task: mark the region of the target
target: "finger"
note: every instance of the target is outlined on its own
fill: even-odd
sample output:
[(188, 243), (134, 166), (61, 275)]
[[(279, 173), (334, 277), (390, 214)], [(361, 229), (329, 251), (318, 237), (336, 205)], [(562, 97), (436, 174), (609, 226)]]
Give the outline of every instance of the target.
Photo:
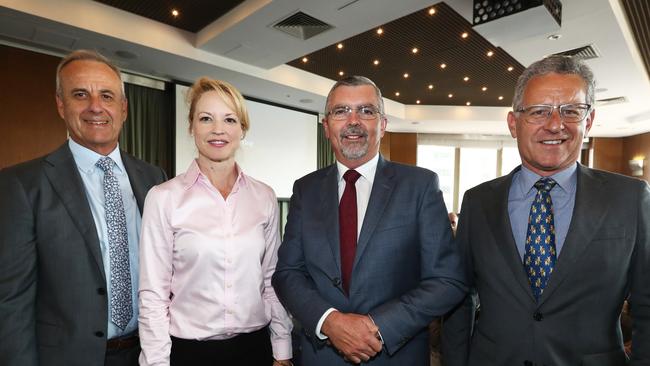
[(382, 341), (377, 338), (373, 338), (369, 343), (368, 345), (372, 348), (371, 349), (377, 353), (381, 351), (383, 347)]

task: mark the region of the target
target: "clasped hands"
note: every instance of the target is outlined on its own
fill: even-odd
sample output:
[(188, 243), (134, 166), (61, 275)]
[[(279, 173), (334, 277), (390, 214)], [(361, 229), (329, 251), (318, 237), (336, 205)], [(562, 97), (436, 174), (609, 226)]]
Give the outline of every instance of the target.
[(323, 323), (321, 328), (321, 332), (328, 337), (330, 342), (344, 357), (347, 360), (357, 364), (363, 361), (367, 361), (381, 351), (382, 347), (382, 343), (379, 337), (379, 329), (368, 315), (364, 315), (349, 313), (342, 313), (338, 311), (333, 311), (327, 317)]

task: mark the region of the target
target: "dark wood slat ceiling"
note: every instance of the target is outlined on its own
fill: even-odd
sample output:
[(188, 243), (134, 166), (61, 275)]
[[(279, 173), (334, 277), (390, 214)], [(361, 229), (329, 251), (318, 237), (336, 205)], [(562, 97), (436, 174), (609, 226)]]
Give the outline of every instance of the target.
[[(197, 32), (238, 5), (244, 0), (221, 0), (217, 1), (211, 0), (134, 0), (94, 0), (100, 3), (114, 7), (191, 32)], [(173, 9), (178, 11), (179, 15), (175, 17), (171, 14)]]
[[(465, 105), (468, 101), (473, 106), (507, 106), (511, 104), (515, 83), (525, 67), (503, 50), (495, 47), (473, 30), (470, 23), (444, 3), (440, 3), (380, 26), (384, 32), (378, 35), (377, 27), (342, 41), (343, 48), (339, 49), (335, 44), (306, 55), (307, 63), (301, 57), (287, 64), (332, 79), (340, 79), (339, 71), (343, 71), (345, 75), (364, 75), (375, 81), (385, 97), (406, 104), (416, 104), (441, 105)], [(465, 32), (469, 33), (466, 39), (460, 36)], [(434, 14), (428, 13), (431, 8), (436, 9)], [(419, 48), (417, 53), (411, 52), (414, 47)], [(379, 65), (373, 65), (373, 60), (379, 60)], [(487, 56), (488, 51), (494, 52), (492, 57)], [(408, 78), (404, 77), (405, 72), (409, 74)], [(446, 68), (439, 67), (444, 63)], [(467, 76), (469, 81), (462, 80)], [(480, 90), (485, 86), (487, 91)]]
[(650, 78), (650, 3), (646, 0), (622, 0), (623, 9), (629, 24), (636, 43), (645, 66), (646, 72)]

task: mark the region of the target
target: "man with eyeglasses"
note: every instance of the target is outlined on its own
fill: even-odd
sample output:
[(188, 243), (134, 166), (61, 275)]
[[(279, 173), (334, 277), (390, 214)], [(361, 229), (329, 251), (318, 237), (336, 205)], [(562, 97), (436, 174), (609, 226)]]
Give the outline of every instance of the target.
[(444, 314), (461, 301), (467, 291), (459, 252), (454, 244), (444, 202), (436, 174), (424, 169), (385, 161), (379, 153), (380, 141), (387, 124), (380, 90), (366, 77), (352, 76), (339, 81), (332, 88), (327, 98), (323, 128), (335, 154), (337, 163), (298, 179), (294, 185), (284, 239), (280, 249), (273, 284), (277, 294), (284, 305), (302, 325), (304, 333), (301, 339), (301, 361), (304, 366), (333, 366), (364, 362), (374, 365), (424, 366), (429, 364), (429, 347), (427, 325), (437, 316)]
[(465, 256), (471, 284), (478, 293), (482, 309), (475, 325), (470, 297), (446, 319), (443, 328), (443, 357), (446, 365), (538, 365), (577, 365), (620, 366), (628, 364), (624, 350), (619, 318), (624, 301), (629, 295), (634, 327), (631, 365), (650, 365), (650, 188), (645, 181), (587, 168), (578, 162), (583, 139), (590, 129), (594, 118), (594, 77), (589, 68), (579, 60), (562, 56), (550, 56), (529, 66), (518, 79), (513, 104), (513, 111), (508, 114), (508, 124), (511, 134), (517, 141), (522, 164), (508, 175), (480, 185), (468, 191), (463, 200), (457, 238)]

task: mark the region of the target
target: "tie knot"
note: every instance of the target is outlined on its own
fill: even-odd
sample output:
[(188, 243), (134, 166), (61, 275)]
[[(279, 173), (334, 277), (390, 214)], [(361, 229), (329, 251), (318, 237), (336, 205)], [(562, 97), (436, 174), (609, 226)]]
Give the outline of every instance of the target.
[(556, 182), (551, 178), (541, 178), (534, 184), (535, 188), (540, 191), (550, 192), (550, 191), (556, 184)]
[(356, 170), (350, 169), (351, 170), (347, 170), (344, 174), (343, 177), (347, 184), (355, 184), (361, 175)]
[(112, 172), (113, 160), (109, 157), (102, 157), (97, 161), (96, 166), (97, 166), (105, 172), (103, 173), (110, 173)]

